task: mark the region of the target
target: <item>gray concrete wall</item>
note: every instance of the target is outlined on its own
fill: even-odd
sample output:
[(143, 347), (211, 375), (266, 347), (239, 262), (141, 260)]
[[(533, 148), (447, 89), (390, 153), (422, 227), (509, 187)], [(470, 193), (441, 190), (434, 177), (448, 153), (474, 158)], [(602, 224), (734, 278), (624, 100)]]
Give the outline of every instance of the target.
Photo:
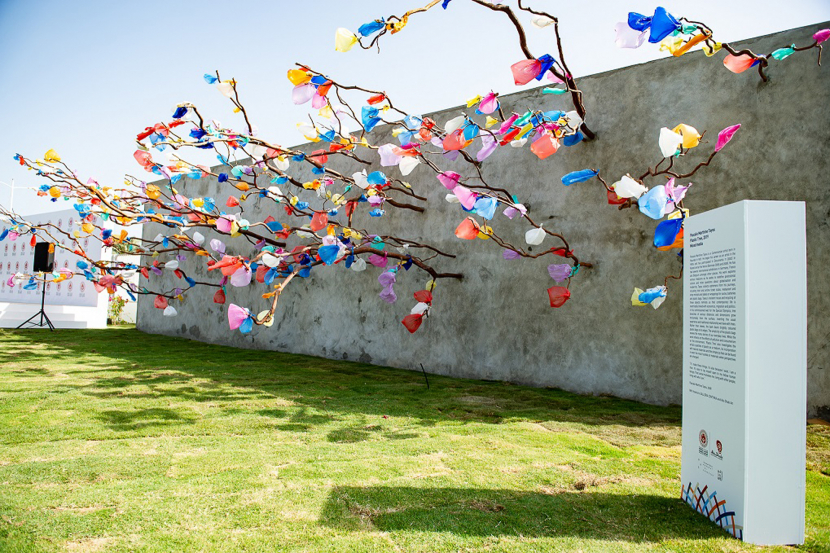
[[(614, 180), (628, 172), (639, 174), (660, 158), (657, 142), (659, 128), (684, 122), (707, 132), (708, 141), (681, 163), (691, 166), (710, 153), (717, 131), (738, 122), (744, 126), (711, 166), (696, 174), (686, 202), (694, 214), (743, 199), (804, 200), (807, 206), (809, 297), (809, 415), (830, 404), (830, 282), (824, 273), (830, 262), (830, 187), (828, 181), (828, 142), (830, 135), (830, 67), (817, 67), (813, 52), (772, 63), (770, 83), (761, 83), (756, 72), (734, 75), (722, 66), (723, 53), (711, 60), (698, 52), (678, 59), (667, 59), (581, 78), (591, 126), (599, 140), (563, 150), (541, 162), (528, 149), (501, 148), (484, 165), (489, 182), (507, 184), (546, 226), (565, 234), (581, 258), (594, 264), (594, 269), (581, 271), (571, 286), (573, 297), (562, 309), (550, 309), (545, 289), (553, 284), (545, 269), (552, 259), (502, 261), (502, 250), (485, 241), (459, 241), (452, 232), (464, 216), (458, 207), (442, 200), (446, 192), (429, 169), (421, 165), (407, 178), (417, 192), (429, 197), (427, 213), (419, 214), (389, 208), (383, 220), (364, 221), (357, 217), (354, 225), (404, 237), (416, 236), (458, 256), (455, 260), (435, 260), (438, 270), (465, 273), (464, 282), (442, 280), (438, 286), (431, 318), (413, 336), (399, 323), (413, 305), (412, 292), (422, 289), (427, 275), (414, 269), (398, 277), (398, 303), (390, 306), (379, 299), (378, 268), (357, 274), (340, 266), (314, 269), (312, 279), (292, 283), (282, 298), (273, 328), (256, 328), (248, 337), (227, 328), (226, 308), (212, 304), (212, 293), (191, 293), (175, 318), (164, 318), (147, 297), (138, 303), (139, 330), (241, 347), (270, 349), (412, 369), (422, 363), (428, 372), (461, 377), (502, 380), (592, 394), (608, 394), (658, 404), (680, 403), (682, 372), (682, 285), (671, 281), (668, 299), (660, 309), (630, 307), (632, 288), (660, 285), (665, 275), (678, 272), (676, 256), (651, 247), (655, 223), (634, 210), (621, 211), (606, 205), (604, 191), (596, 181), (564, 187), (559, 178), (571, 171), (593, 166)], [(569, 109), (569, 99), (542, 94), (539, 87), (502, 97), (503, 108), (523, 112), (526, 106)], [(765, 52), (793, 42), (804, 44), (825, 23), (746, 41), (756, 51)], [(255, 309), (264, 308), (262, 284), (243, 289), (228, 288), (228, 301)], [(223, 204), (229, 192), (219, 192), (215, 181), (202, 180), (177, 186), (187, 196), (215, 196)], [(523, 244), (524, 226), (497, 214), (494, 224), (511, 242)], [(459, 112), (457, 107), (430, 115), (441, 123)], [(390, 141), (382, 127), (370, 134), (374, 144)], [(237, 241), (230, 241), (230, 253), (252, 255)], [(354, 169), (334, 160), (329, 165), (350, 174)], [(465, 163), (447, 165), (469, 177)], [(205, 278), (204, 264), (186, 268)], [(250, 221), (265, 216), (245, 209)], [(147, 228), (144, 236), (155, 236), (159, 228)], [(285, 220), (282, 210), (273, 210), (278, 219)]]

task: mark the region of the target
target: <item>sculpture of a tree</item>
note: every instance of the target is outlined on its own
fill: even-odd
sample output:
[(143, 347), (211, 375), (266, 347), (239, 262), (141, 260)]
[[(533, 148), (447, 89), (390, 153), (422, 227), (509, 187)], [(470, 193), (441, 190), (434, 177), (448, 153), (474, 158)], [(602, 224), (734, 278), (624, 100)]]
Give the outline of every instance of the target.
[[(528, 48), (525, 29), (511, 7), (482, 0), (469, 1), (507, 16), (517, 32), (524, 59), (511, 67), (516, 85), (546, 78), (562, 85), (546, 88), (544, 94), (570, 94), (573, 111), (535, 109), (505, 114), (496, 92), (490, 91), (466, 102), (475, 114), (464, 111), (442, 124), (395, 106), (387, 93), (339, 82), (301, 63), (288, 71), (294, 104), (310, 103), (318, 114), (299, 128), (307, 140), (326, 146), (312, 151), (284, 147), (259, 137), (240, 96), (236, 80), (222, 80), (219, 73), (204, 75), (242, 116), (243, 127), (235, 129), (204, 118), (195, 104), (179, 103), (170, 121), (153, 124), (137, 135), (136, 160), (157, 182), (127, 175), (124, 186), (108, 187), (80, 177), (51, 150), (40, 161), (17, 155), (18, 162), (52, 183), (40, 186), (40, 195), (70, 199), (81, 217), (80, 228), (67, 232), (50, 225), (33, 226), (12, 212), (1, 210), (9, 224), (0, 236), (36, 240), (35, 233), (60, 246), (60, 235), (70, 239), (70, 249), (82, 258), (75, 270), (46, 275), (14, 275), (10, 281), (63, 280), (78, 275), (94, 282), (99, 291), (125, 288), (129, 295), (155, 295), (155, 306), (174, 317), (176, 307), (193, 289), (212, 288), (215, 303), (226, 303), (226, 289), (261, 284), (266, 308), (251, 310), (231, 303), (227, 311), (231, 328), (248, 332), (256, 325), (272, 325), (279, 297), (291, 282), (308, 277), (315, 268), (332, 267), (362, 271), (368, 263), (380, 268), (381, 299), (396, 302), (393, 286), (400, 274), (414, 268), (430, 276), (426, 289), (415, 292), (416, 305), (402, 322), (410, 332), (416, 331), (432, 306), (435, 281), (463, 277), (459, 269), (444, 273), (432, 265), (434, 259), (456, 257), (414, 236), (393, 236), (356, 225), (354, 216), (360, 209), (370, 223), (400, 210), (424, 212), (427, 198), (402, 179), (423, 164), (447, 191), (447, 199), (462, 209), (455, 235), (462, 240), (484, 239), (500, 248), (504, 259), (558, 257), (562, 260), (547, 267), (557, 284), (548, 289), (551, 307), (562, 307), (570, 296), (570, 280), (589, 263), (579, 259), (567, 237), (536, 222), (517, 194), (502, 183), (489, 182), (481, 168), (497, 148), (528, 146), (541, 161), (560, 150), (596, 137), (585, 122), (587, 112), (574, 76), (565, 61), (557, 17), (518, 3), (519, 11), (531, 13), (534, 27), (553, 27), (557, 55), (534, 56)], [(570, 173), (561, 180), (566, 186), (596, 178), (603, 185), (605, 202), (623, 209), (635, 206), (649, 218), (660, 221), (655, 230), (654, 246), (662, 250), (683, 249), (684, 196), (692, 183), (679, 183), (710, 163), (741, 125), (724, 128), (708, 158), (683, 172), (675, 167), (705, 136), (687, 123), (660, 130), (659, 146), (664, 158), (635, 178), (629, 174), (610, 184), (593, 168)], [(673, 17), (660, 7), (652, 18), (630, 13), (627, 28), (618, 27), (618, 45), (642, 45), (648, 32), (653, 43), (681, 37), (665, 47), (677, 56), (698, 45), (713, 51), (717, 45), (706, 25)], [(440, 5), (446, 10), (451, 0), (435, 0), (420, 9), (364, 23), (355, 34), (343, 28), (336, 30), (336, 50), (347, 51), (357, 44), (366, 49), (379, 47), (382, 37), (400, 32), (412, 16)], [(140, 265), (90, 258), (77, 239), (88, 236), (141, 257)], [(214, 178), (230, 192), (226, 199), (189, 196), (179, 190), (186, 179)], [(125, 226), (153, 223), (166, 226), (170, 232), (139, 239), (105, 228), (110, 222)], [(632, 304), (659, 306), (667, 295), (668, 276), (662, 285), (643, 291), (635, 288)], [(282, 209), (286, 216), (247, 221), (245, 206), (266, 202)], [(385, 169), (344, 174), (327, 163), (337, 157), (365, 167), (377, 162)], [(203, 261), (216, 279), (196, 281), (183, 267), (188, 257)], [(525, 246), (513, 244), (496, 227), (511, 221), (525, 226)], [(186, 152), (213, 151), (223, 165), (217, 170), (187, 160)], [(374, 142), (372, 131), (381, 122), (390, 126), (399, 144)], [(784, 59), (784, 55), (759, 56), (720, 45), (736, 57), (749, 55), (758, 63), (762, 78), (769, 58)], [(468, 169), (468, 176), (441, 167), (446, 160), (463, 162)], [(819, 49), (830, 31), (820, 31), (811, 46), (790, 50)], [(146, 285), (139, 288), (126, 281), (136, 271), (143, 273)], [(164, 288), (164, 270), (179, 278), (180, 286)], [(300, 177), (295, 167), (311, 170), (311, 181)], [(645, 179), (669, 179), (648, 189)], [(493, 222), (499, 207), (507, 221)], [(397, 166), (401, 179), (384, 173)], [(549, 238), (556, 243), (531, 251)], [(209, 231), (221, 237), (208, 240), (203, 233)]]

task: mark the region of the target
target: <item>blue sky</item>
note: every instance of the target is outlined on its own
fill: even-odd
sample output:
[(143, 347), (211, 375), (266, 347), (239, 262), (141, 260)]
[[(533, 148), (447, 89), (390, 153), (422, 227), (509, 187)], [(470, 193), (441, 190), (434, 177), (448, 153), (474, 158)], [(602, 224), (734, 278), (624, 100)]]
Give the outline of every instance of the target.
[[(453, 0), (446, 11), (437, 8), (413, 17), (401, 34), (385, 37), (381, 53), (356, 49), (346, 54), (334, 52), (334, 32), (340, 26), (355, 30), (363, 23), (425, 4), (427, 0), (322, 0), (302, 2), (137, 1), (0, 0), (0, 120), (5, 128), (0, 138), (0, 181), (28, 187), (41, 183), (11, 158), (17, 152), (36, 158), (52, 147), (84, 177), (93, 177), (103, 184), (121, 184), (124, 173), (143, 174), (133, 158), (135, 134), (158, 121), (169, 121), (176, 102), (191, 101), (208, 117), (242, 128), (241, 115), (231, 113), (230, 103), (200, 76), (218, 69), (223, 78), (237, 78), (242, 99), (262, 137), (287, 146), (304, 142), (294, 124), (306, 119), (307, 108), (291, 104), (291, 86), (284, 74), (296, 62), (305, 63), (337, 80), (386, 91), (398, 106), (417, 114), (459, 104), (467, 98), (493, 90), (506, 94), (520, 89), (512, 83), (509, 65), (523, 58), (514, 31), (503, 16), (463, 0)], [(760, 9), (761, 3), (643, 2), (531, 0), (527, 3), (558, 15), (569, 65), (578, 77), (665, 56), (648, 43), (636, 51), (615, 48), (613, 26), (631, 10), (649, 14), (660, 4), (676, 15), (706, 22), (720, 41), (733, 41), (830, 19), (830, 3), (825, 0), (791, 0), (782, 10)], [(28, 191), (15, 191), (15, 209), (23, 214), (67, 208), (65, 202), (52, 203)], [(528, 29), (531, 49), (537, 55), (554, 50), (551, 30)], [(0, 203), (8, 206), (9, 188), (0, 185)]]

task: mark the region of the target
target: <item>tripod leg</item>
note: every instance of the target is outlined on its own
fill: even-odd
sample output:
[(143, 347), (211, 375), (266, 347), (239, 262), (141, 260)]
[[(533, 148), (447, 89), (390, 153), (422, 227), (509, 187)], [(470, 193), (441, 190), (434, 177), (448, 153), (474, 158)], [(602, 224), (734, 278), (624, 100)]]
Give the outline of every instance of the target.
[(27, 320), (19, 325), (19, 326), (15, 328), (20, 329), (24, 326), (30, 322), (41, 313), (37, 313), (35, 314)]

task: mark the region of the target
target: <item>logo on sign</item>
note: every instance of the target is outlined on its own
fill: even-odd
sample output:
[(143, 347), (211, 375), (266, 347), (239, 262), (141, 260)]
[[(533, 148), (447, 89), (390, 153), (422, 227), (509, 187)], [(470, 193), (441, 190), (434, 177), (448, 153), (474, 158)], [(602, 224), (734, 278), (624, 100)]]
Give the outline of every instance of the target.
[(708, 457), (709, 453), (707, 446), (709, 442), (708, 434), (705, 429), (701, 429), (698, 436), (699, 438), (699, 445), (700, 443), (699, 452), (700, 454)]
[(711, 451), (713, 457), (714, 457), (721, 460), (723, 459), (723, 446), (721, 441), (720, 440), (716, 440), (715, 447), (716, 448)]

